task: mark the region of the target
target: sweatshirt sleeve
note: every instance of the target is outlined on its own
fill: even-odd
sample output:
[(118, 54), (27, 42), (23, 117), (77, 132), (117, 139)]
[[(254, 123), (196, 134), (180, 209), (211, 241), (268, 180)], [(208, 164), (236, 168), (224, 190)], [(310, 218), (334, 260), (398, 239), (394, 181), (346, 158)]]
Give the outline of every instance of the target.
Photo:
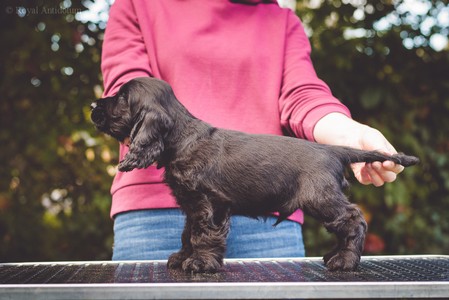
[(280, 99), (280, 104), (281, 124), (284, 130), (298, 137), (314, 141), (313, 132), (315, 125), (321, 118), (330, 113), (335, 112), (340, 112), (350, 117), (350, 112), (340, 101), (333, 96), (329, 88), (323, 81), (318, 78), (313, 66), (310, 56), (311, 50), (311, 46), (302, 24), (296, 15), (290, 13), (288, 20), (284, 62), (283, 77)]
[(101, 68), (103, 76), (104, 86), (104, 97), (110, 96), (116, 94), (121, 85), (134, 78), (139, 77), (151, 76), (151, 70), (147, 52), (145, 46), (135, 11), (133, 1), (127, 0), (116, 0), (110, 9), (109, 18), (107, 25), (103, 44)]

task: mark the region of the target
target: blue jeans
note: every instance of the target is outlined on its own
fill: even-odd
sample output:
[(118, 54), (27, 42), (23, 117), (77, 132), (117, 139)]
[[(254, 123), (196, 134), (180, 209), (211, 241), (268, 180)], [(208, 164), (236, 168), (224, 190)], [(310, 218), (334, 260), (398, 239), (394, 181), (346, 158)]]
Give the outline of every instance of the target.
[[(171, 254), (180, 250), (181, 246), (181, 236), (184, 225), (185, 216), (177, 209), (159, 209), (157, 210), (143, 210), (126, 212), (116, 215), (114, 223), (114, 237), (113, 260), (166, 260)], [(231, 225), (227, 243), (226, 258), (258, 258), (303, 257), (305, 253), (302, 235), (301, 225), (295, 222), (286, 220), (275, 227), (271, 226), (276, 221), (276, 217), (268, 217), (266, 221), (254, 219), (236, 215), (231, 217)]]

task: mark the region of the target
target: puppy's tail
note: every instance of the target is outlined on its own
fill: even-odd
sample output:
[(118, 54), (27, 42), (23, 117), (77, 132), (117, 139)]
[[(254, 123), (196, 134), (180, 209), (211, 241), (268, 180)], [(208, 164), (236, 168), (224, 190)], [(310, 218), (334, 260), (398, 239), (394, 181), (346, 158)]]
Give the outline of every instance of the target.
[(391, 161), (397, 164), (399, 164), (405, 167), (415, 165), (419, 163), (419, 158), (401, 153), (390, 155), (384, 154), (380, 152), (376, 151), (366, 151), (344, 147), (341, 147), (343, 151), (339, 151), (341, 158), (346, 164), (353, 163), (361, 162), (365, 162), (369, 163), (377, 161), (382, 162), (387, 161)]

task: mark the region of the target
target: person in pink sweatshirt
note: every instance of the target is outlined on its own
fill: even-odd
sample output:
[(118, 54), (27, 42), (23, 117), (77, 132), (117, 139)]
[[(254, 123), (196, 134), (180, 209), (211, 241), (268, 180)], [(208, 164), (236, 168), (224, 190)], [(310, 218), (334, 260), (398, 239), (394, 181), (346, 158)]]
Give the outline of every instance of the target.
[[(217, 127), (255, 133), (287, 135), (327, 144), (343, 145), (366, 150), (378, 150), (391, 154), (397, 152), (379, 131), (351, 119), (349, 109), (333, 96), (328, 86), (318, 78), (310, 58), (311, 47), (300, 20), (291, 10), (282, 8), (273, 0), (116, 0), (111, 8), (104, 40), (101, 64), (104, 82), (104, 97), (114, 95), (122, 85), (133, 78), (147, 76), (163, 79), (171, 85), (177, 97), (193, 115)], [(168, 188), (162, 181), (162, 171), (151, 167), (115, 175), (111, 190), (112, 196), (111, 216), (114, 220), (113, 260), (167, 259), (170, 254), (180, 249), (184, 218)], [(297, 257), (305, 255), (301, 229), (303, 214), (298, 210), (290, 218), (273, 228), (275, 216), (266, 216), (266, 221), (239, 216), (232, 217), (226, 257)], [(389, 162), (368, 164), (354, 164), (352, 168), (359, 183), (379, 186), (395, 180), (404, 167)], [(127, 147), (120, 145), (120, 160), (127, 153)]]

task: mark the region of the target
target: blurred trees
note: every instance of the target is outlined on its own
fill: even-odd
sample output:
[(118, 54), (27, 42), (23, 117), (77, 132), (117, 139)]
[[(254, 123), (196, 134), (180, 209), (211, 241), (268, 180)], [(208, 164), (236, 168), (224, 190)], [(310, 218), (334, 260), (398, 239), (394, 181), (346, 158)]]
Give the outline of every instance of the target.
[[(90, 12), (89, 19), (80, 20), (81, 13), (95, 2), (90, 1), (48, 0), (17, 1), (7, 0), (0, 4), (1, 47), (0, 80), (0, 134), (2, 165), (0, 169), (0, 261), (110, 259), (112, 243), (112, 223), (109, 218), (110, 197), (109, 190), (117, 161), (117, 143), (96, 132), (89, 120), (89, 103), (101, 95), (102, 85), (99, 64), (105, 20), (100, 15)], [(378, 254), (446, 253), (449, 248), (449, 117), (449, 50), (447, 44), (449, 9), (444, 1), (421, 1), (421, 10), (411, 13), (404, 4), (410, 1), (336, 0), (298, 1), (297, 12), (307, 27), (314, 51), (313, 58), (318, 74), (330, 85), (335, 95), (350, 107), (354, 118), (380, 129), (399, 150), (420, 156), (422, 165), (405, 170), (394, 183), (381, 188), (362, 186), (354, 181), (350, 194), (351, 199), (362, 206), (370, 225), (366, 252)], [(308, 255), (322, 255), (322, 246), (332, 239), (308, 217), (304, 231)]]
[(34, 1), (2, 1), (0, 14), (1, 40), (0, 55), (2, 59), (0, 70), (0, 131), (2, 166), (0, 170), (0, 261), (94, 259), (110, 259), (112, 224), (109, 217), (109, 190), (116, 161), (116, 143), (105, 139), (97, 134), (89, 120), (91, 102), (101, 94), (101, 81), (99, 63), (104, 23), (81, 23), (75, 19), (75, 14), (86, 9), (82, 4), (56, 0)]

